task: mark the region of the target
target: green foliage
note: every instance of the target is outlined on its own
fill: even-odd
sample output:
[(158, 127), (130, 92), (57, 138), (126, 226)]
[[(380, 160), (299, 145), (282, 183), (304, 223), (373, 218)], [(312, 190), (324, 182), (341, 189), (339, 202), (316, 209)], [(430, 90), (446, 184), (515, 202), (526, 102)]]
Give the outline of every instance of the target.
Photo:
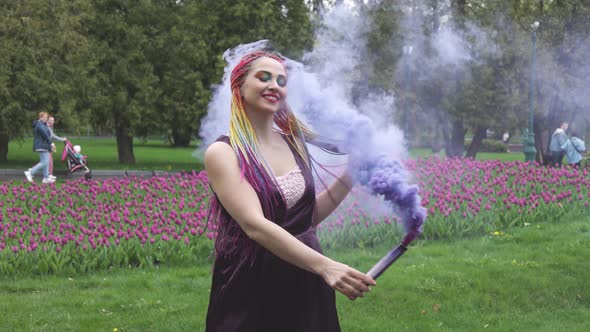
[(0, 275), (6, 276), (11, 275), (45, 275), (49, 274), (64, 275), (94, 273), (98, 271), (105, 271), (122, 268), (149, 268), (159, 266), (183, 266), (203, 263), (212, 251), (212, 241), (203, 236), (200, 240), (187, 245), (179, 241), (167, 242), (160, 241), (156, 244), (147, 243), (143, 245), (137, 240), (126, 241), (117, 245), (113, 242), (111, 248), (83, 249), (72, 244), (60, 247), (60, 252), (56, 252), (54, 245), (47, 246), (46, 251), (40, 249), (30, 254), (15, 254), (7, 250), (1, 254), (0, 269)]
[[(89, 69), (87, 58), (91, 55), (88, 46), (88, 41), (81, 33), (82, 28), (81, 19), (86, 15), (87, 5), (85, 1), (58, 0), (49, 2), (41, 1), (3, 1), (0, 5), (0, 47), (2, 51), (0, 58), (0, 136), (6, 136), (9, 140), (21, 138), (31, 130), (31, 122), (37, 118), (38, 112), (45, 111), (64, 118), (64, 124), (73, 127), (81, 122), (76, 110), (83, 102), (85, 90), (91, 89), (92, 80), (86, 80)], [(8, 147), (0, 139), (0, 150)]]
[(32, 121), (41, 110), (57, 116), (56, 128), (77, 134), (92, 132), (116, 134), (118, 161), (129, 164), (134, 163), (133, 138), (165, 134), (172, 145), (186, 147), (196, 135), (210, 98), (211, 89), (222, 77), (224, 64), (220, 56), (228, 48), (261, 39), (271, 39), (278, 51), (296, 59), (312, 46), (313, 28), (309, 9), (302, 0), (248, 1), (185, 1), (59, 0), (55, 1), (4, 1), (0, 3), (0, 47), (4, 50), (0, 56), (0, 160), (6, 160), (9, 141), (27, 136)]
[[(507, 148), (506, 144), (498, 140), (484, 139), (481, 144), (479, 148), (479, 152), (504, 153), (507, 152)], [(465, 149), (467, 149), (470, 143), (471, 142), (466, 142), (465, 145)]]
[[(448, 2), (432, 0), (423, 2), (407, 1), (382, 1), (368, 11), (371, 28), (367, 36), (368, 58), (365, 80), (395, 95), (397, 104), (396, 121), (411, 139), (428, 134), (428, 140), (446, 148), (462, 144), (467, 128), (474, 132), (479, 127), (505, 132), (516, 133), (526, 126), (529, 101), (528, 95), (531, 72), (531, 22), (541, 21), (541, 27), (537, 34), (537, 71), (536, 117), (539, 128), (555, 128), (554, 113), (565, 112), (560, 115), (578, 123), (581, 128), (588, 128), (588, 101), (581, 89), (587, 87), (590, 67), (587, 63), (590, 8), (581, 1), (460, 1)], [(467, 62), (457, 64), (440, 61), (444, 54), (438, 54), (436, 33), (451, 27), (458, 37), (468, 42)], [(413, 45), (414, 53), (405, 55), (401, 52), (404, 45)], [(537, 135), (538, 146), (545, 146), (543, 135)], [(409, 142), (413, 146), (425, 146), (422, 138), (415, 142)], [(447, 149), (447, 153), (458, 150)]]

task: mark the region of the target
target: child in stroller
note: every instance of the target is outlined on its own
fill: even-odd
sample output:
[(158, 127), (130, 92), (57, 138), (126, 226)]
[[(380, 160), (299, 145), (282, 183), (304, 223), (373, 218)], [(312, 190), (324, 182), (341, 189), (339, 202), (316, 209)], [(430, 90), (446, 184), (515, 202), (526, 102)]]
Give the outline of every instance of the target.
[(62, 153), (62, 160), (66, 165), (69, 171), (68, 176), (78, 171), (84, 171), (84, 177), (87, 181), (92, 178), (92, 173), (88, 166), (87, 156), (82, 155), (80, 152), (81, 149), (79, 145), (73, 146), (70, 141), (64, 141), (64, 149)]

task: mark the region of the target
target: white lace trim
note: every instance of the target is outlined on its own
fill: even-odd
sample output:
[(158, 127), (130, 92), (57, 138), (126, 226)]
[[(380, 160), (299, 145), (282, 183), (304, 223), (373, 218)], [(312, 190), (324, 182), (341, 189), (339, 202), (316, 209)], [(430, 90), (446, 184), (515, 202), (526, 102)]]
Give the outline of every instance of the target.
[(297, 167), (284, 175), (276, 177), (277, 182), (285, 198), (286, 202), (287, 208), (290, 208), (296, 204), (303, 195), (305, 190), (305, 180), (302, 173), (301, 169)]

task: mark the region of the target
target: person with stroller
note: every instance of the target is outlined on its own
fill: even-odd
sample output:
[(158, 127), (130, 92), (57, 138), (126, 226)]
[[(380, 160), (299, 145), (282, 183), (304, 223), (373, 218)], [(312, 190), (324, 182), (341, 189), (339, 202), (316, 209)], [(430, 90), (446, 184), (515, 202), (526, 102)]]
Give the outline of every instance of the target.
[[(54, 141), (58, 141), (63, 142), (67, 141), (67, 137), (61, 137), (54, 134), (53, 127), (55, 122), (55, 118), (53, 116), (49, 116), (48, 120), (47, 121), (47, 127), (49, 128), (50, 132), (50, 138), (52, 142)], [(56, 180), (56, 178), (53, 174), (53, 156), (51, 153), (49, 160), (49, 178)], [(55, 153), (55, 149), (51, 151)]]
[(585, 142), (581, 139), (579, 137), (575, 131), (571, 131), (571, 136), (561, 147), (565, 152), (568, 164), (572, 166), (580, 167), (583, 156), (586, 151)]
[(48, 116), (48, 112), (40, 112), (37, 120), (34, 121), (32, 126), (34, 129), (33, 151), (39, 154), (40, 161), (32, 168), (24, 172), (25, 175), (28, 182), (33, 182), (34, 175), (40, 171), (42, 171), (43, 177), (42, 183), (47, 184), (54, 183), (55, 179), (49, 178), (49, 160), (51, 151), (55, 150), (55, 144), (51, 142), (51, 133), (47, 125)]

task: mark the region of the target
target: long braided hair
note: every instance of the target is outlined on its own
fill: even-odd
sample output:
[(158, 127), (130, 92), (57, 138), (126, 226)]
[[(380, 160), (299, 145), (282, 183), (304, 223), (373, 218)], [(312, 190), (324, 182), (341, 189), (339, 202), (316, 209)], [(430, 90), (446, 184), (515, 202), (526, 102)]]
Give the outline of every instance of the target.
[[(273, 220), (275, 215), (275, 209), (281, 196), (273, 195), (273, 189), (276, 185), (274, 177), (270, 175), (270, 169), (260, 151), (256, 135), (246, 114), (240, 89), (251, 69), (254, 62), (260, 58), (267, 57), (280, 62), (287, 71), (283, 60), (277, 55), (263, 51), (256, 51), (243, 57), (232, 71), (230, 76), (232, 97), (229, 136), (229, 142), (237, 157), (242, 179), (246, 179), (259, 195), (263, 212), (268, 219)], [(215, 241), (215, 250), (217, 255), (228, 256), (239, 254), (244, 260), (252, 262), (259, 245), (248, 238), (239, 226), (224, 209), (216, 196), (213, 196), (211, 202), (208, 221), (213, 221), (217, 229), (217, 235)], [(305, 162), (307, 167), (311, 168), (311, 159), (305, 144), (297, 144), (296, 137), (302, 142), (310, 142), (315, 140), (318, 136), (301, 123), (295, 116), (289, 107), (285, 104), (273, 117), (273, 121), (276, 127), (285, 137), (288, 143), (302, 158)]]

